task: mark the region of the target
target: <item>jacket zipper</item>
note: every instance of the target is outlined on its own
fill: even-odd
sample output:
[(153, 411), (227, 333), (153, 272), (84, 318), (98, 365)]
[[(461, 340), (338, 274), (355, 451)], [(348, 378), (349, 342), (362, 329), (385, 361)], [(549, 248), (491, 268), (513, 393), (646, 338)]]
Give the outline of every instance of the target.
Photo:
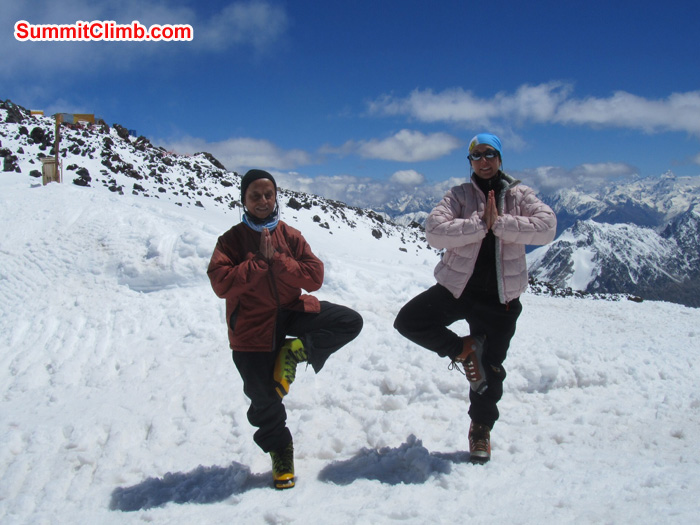
[(277, 335), (277, 325), (279, 317), (279, 313), (281, 309), (279, 294), (274, 275), (272, 272), (272, 260), (268, 264), (268, 272), (272, 290), (274, 295), (277, 307), (277, 315), (275, 316), (275, 320), (273, 330), (272, 349), (273, 353), (277, 347), (277, 341), (276, 343)]

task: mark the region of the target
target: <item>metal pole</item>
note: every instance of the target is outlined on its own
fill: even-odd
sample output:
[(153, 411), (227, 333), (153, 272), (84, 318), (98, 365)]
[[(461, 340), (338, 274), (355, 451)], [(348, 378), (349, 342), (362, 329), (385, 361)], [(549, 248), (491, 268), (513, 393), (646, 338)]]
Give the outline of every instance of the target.
[(60, 133), (60, 123), (63, 117), (59, 114), (56, 114), (55, 133), (55, 143), (54, 147), (55, 151), (55, 158), (56, 166), (55, 165), (57, 180), (60, 184), (62, 181), (62, 171), (59, 162)]

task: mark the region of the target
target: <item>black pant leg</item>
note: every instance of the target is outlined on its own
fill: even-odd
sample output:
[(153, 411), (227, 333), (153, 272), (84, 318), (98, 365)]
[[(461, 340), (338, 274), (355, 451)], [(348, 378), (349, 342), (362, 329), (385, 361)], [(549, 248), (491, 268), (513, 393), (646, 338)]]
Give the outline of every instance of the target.
[(301, 339), (308, 354), (308, 361), (316, 373), (320, 372), (330, 355), (357, 337), (363, 326), (363, 319), (359, 313), (345, 306), (336, 304), (326, 301), (321, 301), (321, 309), (319, 313), (284, 311), (278, 318), (278, 326), (277, 339), (281, 344), (286, 337), (291, 336)]
[(247, 415), (251, 425), (257, 428), (254, 434), (254, 441), (265, 453), (283, 448), (293, 439), (286, 425), (286, 411), (281, 399), (275, 390), (275, 385), (273, 381), (273, 370), (277, 352), (237, 352), (233, 351), (233, 360), (243, 380), (245, 394), (251, 402)]
[(492, 428), (499, 417), (497, 405), (503, 394), (503, 385), (506, 375), (504, 364), (510, 344), (515, 333), (517, 320), (522, 311), (522, 305), (518, 299), (512, 301), (506, 306), (495, 300), (480, 300), (472, 298), (461, 298), (468, 301), (470, 305), (467, 311), (467, 320), (472, 334), (482, 334), (486, 336), (486, 343), (483, 358), (487, 378), (488, 388), (481, 396), (470, 390), (470, 405), (469, 414), (471, 419), (478, 423), (485, 424)]
[(456, 321), (464, 318), (463, 306), (443, 285), (437, 284), (412, 299), (401, 308), (394, 322), (394, 328), (402, 335), (411, 341), (423, 347), (435, 352), (442, 357), (449, 357), (453, 359), (462, 352), (463, 344), (462, 338), (447, 327)]

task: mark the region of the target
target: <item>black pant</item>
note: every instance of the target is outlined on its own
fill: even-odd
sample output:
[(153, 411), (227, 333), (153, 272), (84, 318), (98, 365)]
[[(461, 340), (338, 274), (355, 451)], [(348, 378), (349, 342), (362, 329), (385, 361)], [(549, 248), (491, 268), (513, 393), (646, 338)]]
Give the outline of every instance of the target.
[(296, 337), (302, 341), (307, 352), (309, 363), (317, 374), (321, 370), (329, 356), (340, 348), (354, 339), (362, 329), (363, 323), (362, 317), (352, 309), (321, 300), (321, 313), (310, 313), (287, 310), (282, 310), (278, 313), (276, 335), (277, 347), (274, 352), (233, 352), (233, 360), (243, 380), (244, 393), (251, 401), (248, 416), (249, 423), (258, 429), (254, 435), (254, 440), (265, 453), (283, 448), (293, 439), (286, 425), (286, 411), (281, 399), (276, 391), (273, 376), (274, 364), (280, 349), (286, 337)]
[(522, 310), (520, 300), (516, 299), (505, 305), (499, 302), (496, 296), (486, 296), (464, 293), (457, 299), (443, 285), (437, 284), (412, 299), (401, 309), (393, 325), (403, 336), (415, 343), (435, 352), (442, 357), (453, 359), (463, 351), (463, 342), (461, 337), (447, 327), (458, 320), (466, 320), (469, 326), (471, 335), (486, 335), (486, 341), (483, 359), (488, 383), (488, 389), (481, 395), (475, 393), (470, 389), (470, 404), (469, 415), (474, 422), (488, 425), (491, 429), (499, 416), (497, 405), (503, 394), (503, 384), (506, 374), (503, 363), (516, 328), (516, 322)]

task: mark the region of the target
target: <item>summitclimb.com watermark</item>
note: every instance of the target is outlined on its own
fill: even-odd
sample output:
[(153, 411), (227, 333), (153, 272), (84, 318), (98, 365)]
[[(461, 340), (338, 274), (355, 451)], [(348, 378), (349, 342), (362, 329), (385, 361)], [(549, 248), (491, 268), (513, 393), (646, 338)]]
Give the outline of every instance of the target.
[(32, 24), (24, 20), (19, 20), (14, 27), (14, 38), (19, 41), (126, 41), (192, 41), (194, 32), (192, 26), (188, 24), (173, 25), (167, 24), (163, 25), (155, 24), (148, 27), (135, 20), (130, 24), (119, 24), (113, 21), (78, 21), (73, 24), (62, 25), (50, 24)]

